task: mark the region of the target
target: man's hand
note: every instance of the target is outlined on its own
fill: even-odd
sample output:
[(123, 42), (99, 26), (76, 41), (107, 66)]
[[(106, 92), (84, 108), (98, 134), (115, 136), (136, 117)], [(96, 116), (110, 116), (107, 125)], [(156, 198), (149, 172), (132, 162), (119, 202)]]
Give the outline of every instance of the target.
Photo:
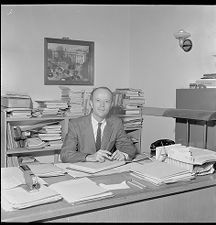
[(126, 160), (126, 158), (123, 152), (122, 152), (118, 150), (116, 150), (112, 155), (112, 156), (108, 158), (111, 160), (115, 160), (122, 161)]
[(95, 153), (90, 155), (87, 155), (86, 160), (87, 161), (95, 161), (104, 162), (106, 158), (109, 159), (110, 159), (111, 155), (111, 152), (110, 152), (106, 150), (99, 150)]

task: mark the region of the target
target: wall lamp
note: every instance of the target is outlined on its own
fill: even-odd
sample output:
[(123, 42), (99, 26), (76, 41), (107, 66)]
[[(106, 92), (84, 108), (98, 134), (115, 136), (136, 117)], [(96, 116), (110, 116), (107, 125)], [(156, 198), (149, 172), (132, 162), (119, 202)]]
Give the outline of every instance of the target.
[(189, 39), (187, 38), (191, 36), (191, 34), (187, 32), (182, 29), (180, 30), (175, 33), (174, 32), (174, 37), (179, 40), (179, 44), (182, 49), (186, 52), (190, 51), (192, 48), (192, 41)]

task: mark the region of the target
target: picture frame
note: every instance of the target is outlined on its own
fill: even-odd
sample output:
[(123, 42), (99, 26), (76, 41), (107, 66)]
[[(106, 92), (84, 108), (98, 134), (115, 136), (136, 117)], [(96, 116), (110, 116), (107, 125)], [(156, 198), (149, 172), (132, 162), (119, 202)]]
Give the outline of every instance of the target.
[(58, 38), (49, 38), (45, 37), (44, 40), (44, 84), (47, 85), (94, 85), (94, 42), (92, 41), (72, 40), (68, 38), (56, 39)]

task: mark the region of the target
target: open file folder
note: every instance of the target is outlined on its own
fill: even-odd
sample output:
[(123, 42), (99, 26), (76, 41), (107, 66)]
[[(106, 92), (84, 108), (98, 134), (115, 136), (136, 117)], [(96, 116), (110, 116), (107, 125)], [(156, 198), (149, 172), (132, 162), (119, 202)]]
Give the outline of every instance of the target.
[(106, 170), (120, 166), (125, 164), (125, 161), (121, 161), (113, 160), (115, 161), (108, 160), (103, 161), (105, 162), (80, 162), (72, 163), (68, 164), (68, 168), (72, 169), (77, 170), (88, 173), (96, 173), (101, 171)]
[(187, 179), (191, 179), (195, 177), (194, 176), (189, 170), (173, 165), (155, 160), (151, 162), (144, 164), (135, 163), (131, 163), (131, 165), (130, 170), (142, 178), (154, 184), (159, 185), (163, 183), (167, 183), (174, 182)]
[(113, 196), (113, 193), (109, 191), (109, 192), (104, 188), (99, 186), (94, 182), (88, 178), (87, 177), (83, 177), (83, 178), (67, 180), (52, 184), (48, 187), (50, 188), (57, 192), (69, 203), (75, 203), (93, 200), (110, 197)]
[(33, 173), (38, 176), (41, 177), (45, 177), (58, 176), (65, 175), (65, 171), (62, 169), (50, 163), (42, 163), (38, 164), (30, 164), (28, 165)]

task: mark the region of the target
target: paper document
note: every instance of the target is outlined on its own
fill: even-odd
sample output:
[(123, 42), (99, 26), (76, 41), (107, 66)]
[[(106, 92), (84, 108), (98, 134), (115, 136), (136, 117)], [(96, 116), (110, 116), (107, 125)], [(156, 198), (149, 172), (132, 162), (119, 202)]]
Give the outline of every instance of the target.
[(62, 169), (67, 173), (74, 178), (79, 178), (93, 175), (85, 172), (84, 172), (76, 170), (73, 169), (69, 167), (71, 163), (58, 163), (54, 164), (54, 165)]
[(45, 177), (58, 176), (66, 174), (64, 173), (66, 172), (62, 169), (50, 163), (45, 163), (43, 164), (28, 164), (28, 165), (33, 173), (38, 176), (41, 177)]
[(182, 162), (188, 163), (194, 165), (201, 165), (207, 162), (215, 162), (216, 160), (216, 153), (215, 151), (201, 148), (193, 147), (189, 146), (189, 147), (179, 144), (174, 144), (176, 145), (172, 145), (159, 147), (156, 148), (156, 159), (162, 161), (161, 158), (161, 157), (164, 159), (168, 157), (172, 159), (178, 160)]
[(11, 211), (15, 209), (20, 209), (29, 207), (42, 204), (60, 200), (62, 197), (55, 191), (43, 185), (41, 185), (40, 189), (35, 191), (31, 192), (26, 191), (23, 187), (20, 186), (18, 187), (6, 190), (1, 190), (1, 201), (3, 209), (7, 211)]
[(216, 162), (216, 152), (211, 150), (199, 148), (193, 147), (188, 147), (190, 151), (191, 152), (194, 159), (193, 165), (194, 164), (196, 164), (201, 165), (205, 163), (206, 162), (212, 162), (212, 161)]
[(155, 184), (160, 185), (158, 184), (169, 182), (171, 179), (172, 183), (176, 178), (176, 181), (180, 179), (191, 178), (193, 177), (193, 174), (188, 170), (184, 168), (180, 167), (156, 160), (149, 163), (143, 164), (143, 165), (136, 163), (131, 163), (131, 171), (135, 172), (138, 175)]
[(107, 190), (99, 186), (94, 182), (88, 178), (86, 177), (85, 177), (77, 179), (73, 179), (52, 184), (49, 187), (59, 193), (67, 202), (71, 203), (75, 203), (99, 198), (112, 196), (114, 194), (111, 192), (107, 192)]
[(6, 168), (1, 168), (1, 189), (10, 189), (18, 186), (22, 184), (25, 184), (25, 179), (23, 175), (23, 172), (17, 167), (8, 167)]
[(98, 185), (105, 189), (107, 190), (111, 190), (124, 189), (131, 188), (127, 185), (126, 181), (124, 181), (118, 184), (105, 184), (101, 183)]
[(117, 167), (122, 165), (125, 164), (125, 161), (119, 161), (113, 160), (115, 161), (106, 160), (103, 162), (84, 162), (70, 163), (69, 167), (73, 169), (89, 173), (96, 173), (100, 171), (109, 169)]

